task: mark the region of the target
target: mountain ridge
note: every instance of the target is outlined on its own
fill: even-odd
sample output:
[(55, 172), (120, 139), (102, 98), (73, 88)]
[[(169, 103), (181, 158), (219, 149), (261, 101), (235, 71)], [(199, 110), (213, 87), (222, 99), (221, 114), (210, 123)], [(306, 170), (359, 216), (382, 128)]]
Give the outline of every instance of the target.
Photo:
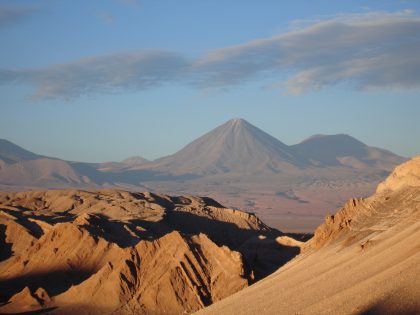
[[(377, 166), (389, 172), (396, 165), (407, 160), (387, 150), (371, 147), (356, 139), (346, 134), (326, 135), (314, 135), (295, 145), (287, 145), (241, 118), (236, 118), (228, 121), (191, 142), (175, 153), (138, 166), (134, 165), (131, 169), (151, 169), (163, 172), (170, 172), (177, 175), (186, 174), (212, 175), (219, 173), (275, 173), (296, 171), (300, 168), (340, 166), (359, 168), (365, 168), (371, 166)], [(380, 163), (375, 162), (380, 159)]]
[[(357, 158), (379, 158), (383, 155), (387, 155), (387, 161), (396, 165), (406, 159), (387, 150), (369, 146), (353, 137), (347, 134), (315, 134), (296, 144), (287, 145), (242, 118), (234, 118), (217, 127), (194, 140), (173, 154), (150, 161), (140, 156), (129, 157), (119, 162), (109, 162), (93, 163), (69, 161), (37, 154), (27, 150), (5, 139), (0, 139), (0, 159), (7, 164), (24, 161), (44, 158), (54, 160), (60, 160), (67, 163), (79, 163), (94, 166), (98, 169), (116, 167), (120, 169), (141, 169), (166, 169), (179, 174), (198, 171), (203, 174), (207, 173), (202, 170), (203, 164), (214, 168), (214, 172), (208, 170), (210, 174), (218, 171), (227, 172), (240, 167), (230, 168), (224, 164), (233, 164), (233, 160), (246, 162), (246, 158), (262, 148), (263, 154), (256, 157), (262, 164), (272, 162), (287, 164), (297, 167), (320, 166), (338, 166), (341, 162), (336, 158), (350, 156)], [(176, 159), (183, 160), (189, 154), (194, 156), (200, 166), (186, 167), (182, 164), (191, 164), (184, 161), (176, 161)], [(219, 162), (220, 158), (226, 159), (227, 155), (231, 155), (229, 163)], [(236, 151), (240, 152), (232, 155)], [(255, 165), (259, 163), (249, 163)], [(254, 170), (259, 170), (257, 166)], [(322, 152), (313, 152), (317, 150)]]
[[(305, 140), (298, 144), (289, 146), (243, 119), (233, 119), (217, 127), (193, 141), (174, 154), (150, 162), (137, 157), (120, 162), (88, 163), (61, 160), (41, 156), (17, 147), (5, 154), (9, 145), (3, 147), (3, 155), (6, 159), (0, 159), (0, 190), (14, 191), (19, 190), (69, 188), (112, 188), (132, 190), (146, 190), (170, 194), (191, 194), (212, 197), (232, 207), (258, 213), (263, 219), (277, 228), (295, 232), (310, 232), (321, 222), (324, 215), (352, 196), (363, 197), (373, 192), (377, 183), (387, 175), (393, 167), (407, 159), (388, 151), (368, 146), (360, 141), (347, 135), (318, 135)], [(300, 220), (296, 220), (295, 215), (302, 216)], [(299, 226), (294, 226), (295, 222), (301, 222)]]

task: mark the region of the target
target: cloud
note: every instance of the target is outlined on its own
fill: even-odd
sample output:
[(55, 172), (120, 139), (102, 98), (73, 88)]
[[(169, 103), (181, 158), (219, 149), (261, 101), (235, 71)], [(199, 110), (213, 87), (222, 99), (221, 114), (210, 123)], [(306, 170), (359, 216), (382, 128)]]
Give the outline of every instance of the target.
[(7, 5), (0, 5), (0, 27), (4, 27), (15, 24), (23, 20), (29, 16), (34, 12), (36, 11), (36, 9), (32, 7), (27, 6)]
[(8, 70), (0, 70), (0, 82), (14, 82), (29, 83), (36, 86), (36, 91), (32, 98), (38, 100), (57, 98), (69, 99), (85, 95), (97, 93), (108, 93), (121, 92), (127, 90), (142, 90), (176, 80), (180, 79), (181, 74), (185, 73), (186, 62), (182, 56), (170, 52), (158, 51), (138, 51), (140, 52), (124, 53), (87, 58), (68, 63), (55, 65), (42, 69)]
[(145, 89), (169, 83), (178, 83), (200, 88), (223, 88), (242, 84), (248, 81), (269, 78), (293, 95), (342, 83), (348, 84), (354, 88), (363, 90), (420, 89), (420, 17), (411, 12), (383, 13), (378, 12), (357, 15), (342, 15), (325, 19), (295, 23), (292, 30), (270, 38), (256, 40), (240, 45), (214, 50), (196, 59), (187, 58), (175, 53), (164, 51), (139, 51), (92, 57), (39, 69), (0, 70), (0, 83), (21, 83), (33, 85), (36, 89), (33, 98), (38, 100), (52, 98), (72, 98), (92, 94)]
[(357, 88), (365, 90), (396, 88), (420, 88), (420, 82), (420, 18), (408, 12), (394, 14), (380, 13), (360, 15), (344, 16), (319, 21), (301, 29), (281, 34), (272, 38), (253, 41), (245, 44), (217, 50), (210, 53), (195, 62), (195, 67), (207, 74), (198, 80), (199, 86), (223, 86), (242, 83), (263, 76), (287, 78), (284, 85), (292, 94), (299, 94), (311, 89), (317, 89), (344, 82), (352, 84)]

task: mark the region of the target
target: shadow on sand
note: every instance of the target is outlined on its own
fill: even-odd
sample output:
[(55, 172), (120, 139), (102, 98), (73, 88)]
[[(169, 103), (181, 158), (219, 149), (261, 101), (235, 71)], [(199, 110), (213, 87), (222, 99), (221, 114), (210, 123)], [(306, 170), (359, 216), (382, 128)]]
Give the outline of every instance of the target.
[(50, 296), (55, 296), (68, 290), (72, 285), (76, 285), (82, 282), (91, 276), (96, 271), (78, 268), (77, 269), (67, 270), (51, 270), (47, 272), (31, 273), (5, 280), (0, 280), (0, 302), (5, 302), (9, 300), (11, 296), (23, 290), (27, 286), (33, 293), (40, 287), (44, 288)]

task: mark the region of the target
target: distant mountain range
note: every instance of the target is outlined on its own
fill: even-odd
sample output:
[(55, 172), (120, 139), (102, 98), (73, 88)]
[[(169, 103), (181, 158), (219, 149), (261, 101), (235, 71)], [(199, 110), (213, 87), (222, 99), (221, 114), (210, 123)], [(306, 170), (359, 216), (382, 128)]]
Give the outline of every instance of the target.
[(19, 190), (28, 188), (54, 188), (75, 187), (93, 185), (101, 185), (105, 183), (103, 174), (96, 169), (96, 166), (88, 163), (74, 162), (67, 161), (36, 154), (26, 150), (6, 140), (0, 139), (0, 187), (5, 190), (8, 187), (13, 190)]
[(348, 167), (358, 169), (370, 167), (388, 171), (392, 170), (394, 166), (405, 160), (404, 158), (385, 150), (367, 146), (363, 143), (347, 135), (319, 135), (313, 136), (298, 144), (289, 146), (242, 119), (232, 119), (192, 142), (175, 154), (147, 163), (141, 161), (140, 165), (131, 165), (128, 169), (147, 169), (179, 175), (183, 174), (206, 175), (225, 173), (249, 174), (258, 173), (292, 173), (310, 168), (339, 167)]
[(165, 171), (175, 174), (186, 174), (205, 175), (221, 173), (235, 173), (278, 172), (291, 168), (296, 169), (301, 164), (301, 159), (291, 148), (280, 141), (242, 119), (233, 119), (227, 122), (192, 142), (175, 154), (159, 159), (149, 164), (143, 165), (139, 168), (148, 168), (161, 171)]
[(232, 119), (192, 142), (176, 153), (153, 161), (149, 161), (139, 156), (131, 157), (119, 162), (95, 163), (72, 162), (44, 156), (26, 150), (6, 140), (0, 140), (0, 184), (14, 186), (55, 187), (95, 185), (112, 185), (116, 182), (125, 182), (136, 185), (144, 179), (148, 180), (155, 175), (157, 179), (165, 174), (169, 176), (189, 175), (195, 178), (218, 174), (236, 174), (240, 175), (276, 173), (294, 174), (311, 169), (334, 167), (341, 167), (359, 170), (368, 168), (388, 172), (396, 165), (402, 162), (406, 159), (388, 151), (368, 146), (348, 135), (315, 135), (296, 145), (289, 146), (242, 119)]
[[(246, 121), (242, 119), (232, 119), (195, 140), (176, 153), (153, 161), (148, 161), (141, 157), (132, 157), (120, 162), (90, 163), (67, 161), (36, 154), (26, 150), (6, 140), (0, 140), (0, 190), (22, 190), (44, 188), (84, 188), (121, 187), (126, 189), (159, 191), (166, 193), (199, 194), (212, 196), (232, 206), (258, 211), (274, 207), (284, 209), (280, 204), (286, 205), (293, 211), (302, 207), (306, 199), (300, 195), (305, 188), (318, 189), (350, 189), (353, 196), (355, 187), (366, 195), (372, 192), (372, 188), (396, 166), (407, 159), (386, 150), (371, 147), (348, 135), (315, 135), (298, 144), (289, 146)], [(261, 200), (260, 196), (272, 196), (276, 197), (269, 202)], [(362, 184), (369, 183), (368, 188), (360, 188)], [(291, 201), (296, 202), (295, 206), (289, 206)], [(341, 198), (331, 204), (342, 202)]]

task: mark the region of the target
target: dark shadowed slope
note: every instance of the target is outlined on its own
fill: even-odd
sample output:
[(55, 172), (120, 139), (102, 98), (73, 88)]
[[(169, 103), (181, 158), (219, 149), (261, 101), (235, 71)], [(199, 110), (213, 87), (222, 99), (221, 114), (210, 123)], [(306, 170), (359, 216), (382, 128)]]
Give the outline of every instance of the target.
[(202, 175), (222, 173), (237, 173), (246, 174), (260, 172), (266, 172), (275, 173), (287, 170), (296, 169), (300, 164), (300, 160), (289, 147), (273, 137), (242, 119), (232, 119), (194, 141), (175, 154), (159, 159), (152, 163), (145, 165), (144, 167), (174, 174), (195, 174)]

